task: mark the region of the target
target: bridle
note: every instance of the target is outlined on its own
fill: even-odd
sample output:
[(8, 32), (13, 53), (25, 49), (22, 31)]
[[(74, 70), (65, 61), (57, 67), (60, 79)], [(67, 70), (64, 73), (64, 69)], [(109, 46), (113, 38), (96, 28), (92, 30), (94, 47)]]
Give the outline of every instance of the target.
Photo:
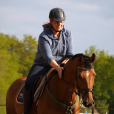
[[(47, 89), (47, 91), (51, 98), (56, 102), (63, 107), (67, 109), (67, 112), (65, 113), (69, 114), (73, 114), (78, 111), (81, 107), (81, 105), (79, 109), (73, 112), (72, 111), (72, 110), (76, 105), (79, 99), (79, 97), (81, 94), (80, 93), (81, 91), (85, 91), (84, 95), (82, 97), (84, 98), (86, 94), (86, 93), (91, 92), (93, 96), (93, 86), (92, 88), (88, 88), (80, 89), (79, 85), (78, 84), (77, 75), (78, 77), (77, 73), (77, 69), (85, 70), (86, 71), (94, 68), (94, 67), (92, 64), (90, 68), (87, 68), (79, 67), (77, 64), (75, 72), (75, 76), (77, 84), (77, 87), (78, 91), (77, 92), (67, 84), (67, 83), (62, 77), (63, 82), (70, 88), (71, 95), (71, 99), (70, 106), (67, 106), (56, 99), (55, 99), (49, 91), (48, 88), (48, 83), (46, 87)], [(72, 96), (74, 91), (77, 96), (77, 99), (75, 103), (73, 105), (72, 102)]]
[(93, 64), (91, 67), (92, 68), (85, 68), (77, 66), (76, 67), (75, 76), (76, 74), (75, 78), (76, 77), (77, 86), (78, 92), (79, 97), (81, 94), (80, 93), (81, 91), (85, 91), (84, 95), (82, 97), (84, 98), (86, 94), (86, 93), (91, 92), (93, 96), (93, 87), (89, 88), (81, 89), (80, 88), (78, 84), (77, 75), (78, 77), (77, 72), (77, 68), (82, 70), (86, 71), (90, 70), (94, 68)]
[[(75, 76), (77, 84), (77, 87), (78, 91), (77, 92), (68, 85), (66, 81), (62, 78), (63, 82), (70, 88), (71, 94), (71, 102), (69, 103), (72, 103), (72, 95), (74, 91), (76, 94), (76, 95), (81, 96), (80, 92), (83, 91), (85, 91), (84, 95), (82, 97), (84, 98), (86, 94), (86, 93), (91, 92), (93, 96), (93, 87), (91, 88), (80, 89), (79, 85), (78, 84), (77, 75), (78, 77), (77, 73), (77, 69), (80, 69), (85, 71), (90, 70), (94, 68), (94, 66), (92, 64), (90, 68), (87, 68), (79, 67), (77, 64), (75, 72)], [(74, 112), (72, 112), (71, 107), (68, 111), (68, 108), (66, 113), (69, 114), (71, 113), (72, 114), (78, 111), (81, 107), (80, 105), (80, 108)]]

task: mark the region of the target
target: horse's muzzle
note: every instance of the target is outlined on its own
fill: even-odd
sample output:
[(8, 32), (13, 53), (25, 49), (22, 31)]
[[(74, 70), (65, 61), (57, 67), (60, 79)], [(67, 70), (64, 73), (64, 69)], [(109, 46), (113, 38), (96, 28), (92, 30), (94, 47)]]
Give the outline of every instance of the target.
[(83, 101), (83, 105), (86, 107), (90, 107), (94, 104), (94, 100), (93, 99), (91, 103), (85, 101), (84, 103)]

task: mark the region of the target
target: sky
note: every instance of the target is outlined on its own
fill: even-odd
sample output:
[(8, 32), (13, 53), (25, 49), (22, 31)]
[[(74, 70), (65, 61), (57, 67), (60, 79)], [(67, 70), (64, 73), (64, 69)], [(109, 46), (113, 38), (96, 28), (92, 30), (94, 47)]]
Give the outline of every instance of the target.
[(15, 35), (20, 41), (24, 38), (23, 34), (31, 35), (37, 39), (38, 39), (39, 35), (43, 30), (42, 26), (44, 23), (49, 22), (49, 13), (51, 9), (56, 7), (61, 8), (65, 11), (66, 17), (65, 23), (64, 24), (65, 28), (71, 31), (73, 40), (74, 50), (74, 54), (79, 53), (84, 53), (87, 48), (88, 50), (90, 46), (96, 46), (97, 49), (108, 51), (108, 54), (113, 55), (114, 55), (114, 0), (0, 0), (0, 32), (5, 34), (9, 34), (10, 36)]

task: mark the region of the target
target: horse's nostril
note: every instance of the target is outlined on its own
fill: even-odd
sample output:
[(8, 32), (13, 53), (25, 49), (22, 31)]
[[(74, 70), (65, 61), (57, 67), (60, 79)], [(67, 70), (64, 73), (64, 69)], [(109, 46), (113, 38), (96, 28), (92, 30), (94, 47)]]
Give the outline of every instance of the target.
[(94, 103), (94, 101), (90, 102), (92, 103), (84, 102), (83, 101), (83, 105), (86, 107), (91, 107)]
[(86, 106), (89, 104), (87, 102), (83, 102), (83, 105)]
[(92, 100), (92, 104), (94, 104), (94, 100)]

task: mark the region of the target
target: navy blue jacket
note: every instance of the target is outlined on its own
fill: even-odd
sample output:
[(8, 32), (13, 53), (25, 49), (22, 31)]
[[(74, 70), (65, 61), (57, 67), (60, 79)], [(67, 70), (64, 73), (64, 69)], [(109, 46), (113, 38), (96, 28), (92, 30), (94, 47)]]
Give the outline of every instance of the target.
[(52, 28), (50, 27), (48, 28), (44, 28), (44, 31), (39, 35), (38, 44), (38, 48), (36, 54), (36, 56), (34, 60), (34, 64), (40, 64), (44, 65), (45, 64), (49, 66), (50, 66), (50, 62), (53, 60), (55, 60), (59, 65), (62, 61), (61, 60), (67, 55), (73, 55), (73, 45), (72, 41), (71, 32), (65, 29), (63, 29), (65, 30), (61, 32), (60, 35), (59, 39), (54, 36), (52, 32)]

